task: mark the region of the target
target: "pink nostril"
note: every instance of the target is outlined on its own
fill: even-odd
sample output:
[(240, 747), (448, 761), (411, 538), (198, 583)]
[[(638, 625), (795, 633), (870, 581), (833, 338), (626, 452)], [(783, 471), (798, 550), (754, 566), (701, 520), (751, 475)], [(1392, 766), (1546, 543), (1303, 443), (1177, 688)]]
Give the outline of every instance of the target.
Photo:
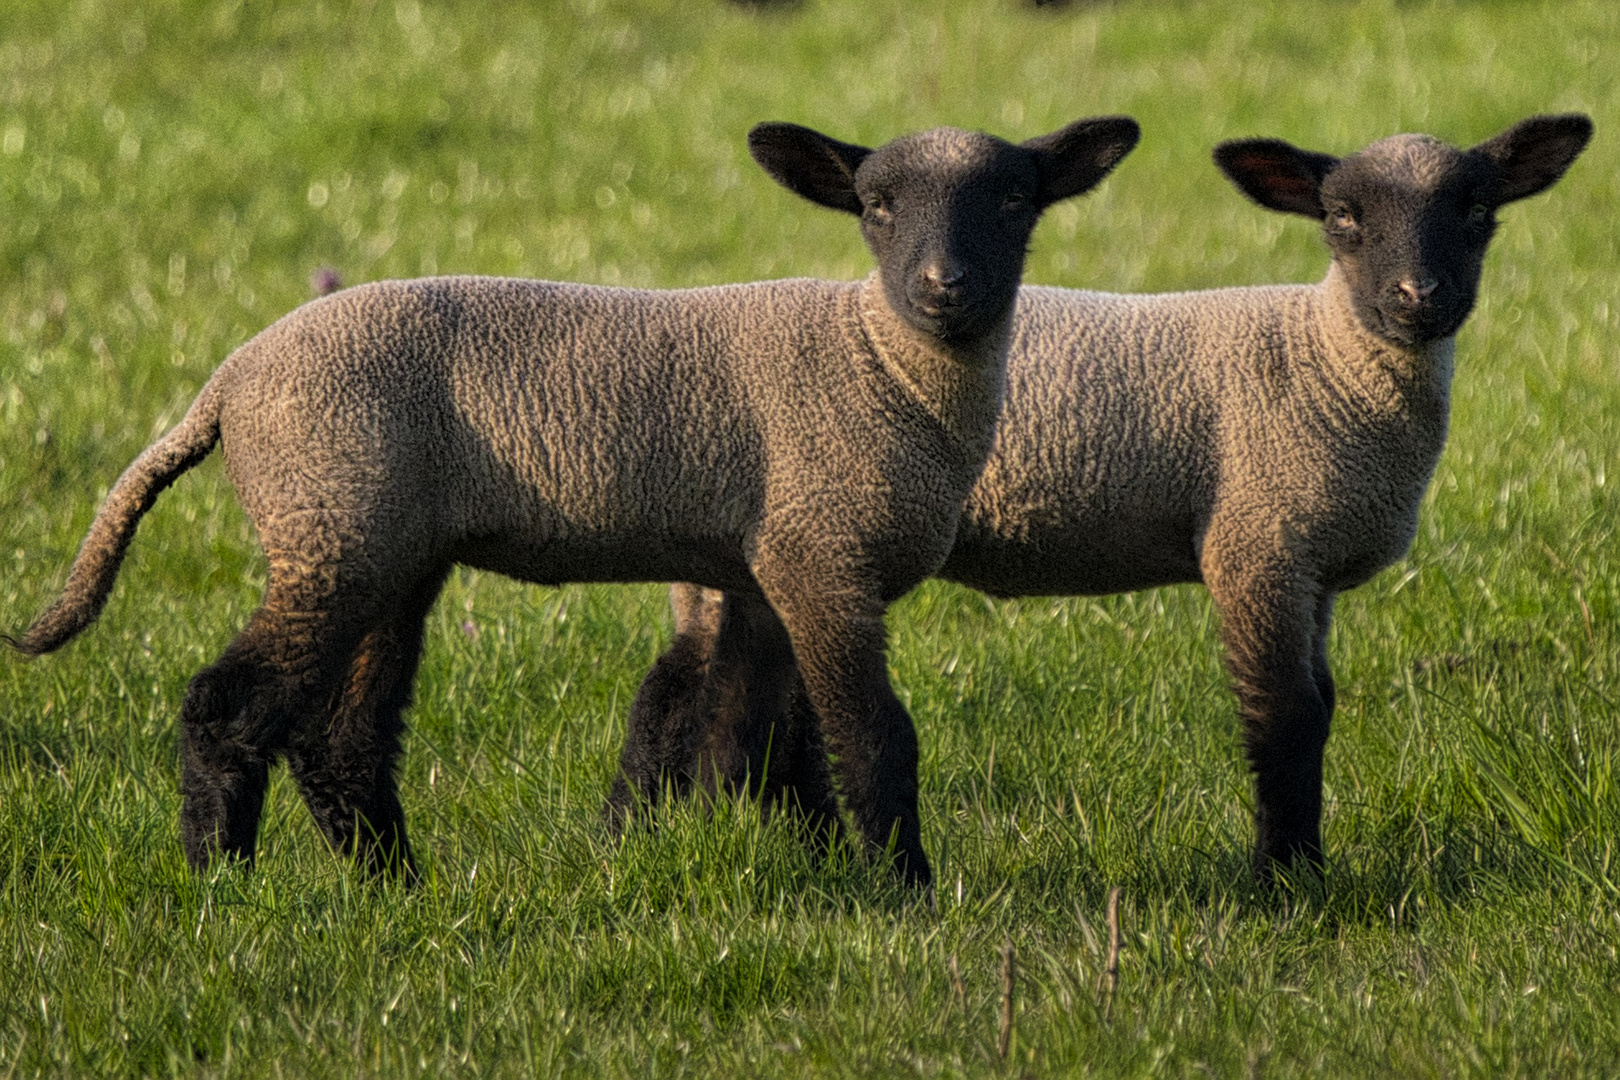
[(1399, 283), (1398, 288), (1407, 300), (1413, 304), (1420, 303), (1428, 298), (1436, 289), (1439, 283), (1434, 279), (1424, 279), (1420, 281), (1414, 281), (1410, 279), (1404, 279)]

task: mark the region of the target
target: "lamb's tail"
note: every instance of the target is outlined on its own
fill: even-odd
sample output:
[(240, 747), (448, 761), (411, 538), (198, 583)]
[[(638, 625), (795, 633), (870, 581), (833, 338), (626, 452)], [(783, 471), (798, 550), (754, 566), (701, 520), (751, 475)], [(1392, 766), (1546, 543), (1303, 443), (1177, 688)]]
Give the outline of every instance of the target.
[(98, 617), (110, 593), (125, 554), (140, 520), (169, 485), (208, 455), (219, 438), (220, 390), (211, 381), (196, 399), (182, 421), (140, 455), (116, 481), (81, 546), (61, 595), (19, 638), (3, 637), (5, 642), (26, 655), (35, 656), (59, 649)]

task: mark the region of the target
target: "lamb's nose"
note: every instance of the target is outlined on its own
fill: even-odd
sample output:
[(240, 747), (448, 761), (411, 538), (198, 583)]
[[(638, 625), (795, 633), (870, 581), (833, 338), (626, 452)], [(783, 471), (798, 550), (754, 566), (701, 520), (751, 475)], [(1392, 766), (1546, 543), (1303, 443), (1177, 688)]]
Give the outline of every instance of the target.
[(965, 279), (965, 270), (953, 260), (936, 259), (929, 262), (922, 270), (922, 276), (925, 282), (936, 289), (945, 290), (959, 286)]
[(1420, 280), (1415, 280), (1408, 278), (1400, 281), (1398, 287), (1406, 303), (1414, 306), (1422, 303), (1436, 290), (1438, 283), (1435, 279), (1427, 278)]

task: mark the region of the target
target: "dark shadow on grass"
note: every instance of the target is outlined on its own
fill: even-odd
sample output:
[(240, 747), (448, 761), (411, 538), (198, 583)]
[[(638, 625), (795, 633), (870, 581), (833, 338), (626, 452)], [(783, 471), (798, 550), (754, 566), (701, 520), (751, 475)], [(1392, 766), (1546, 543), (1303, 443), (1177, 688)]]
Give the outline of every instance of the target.
[[(1414, 930), (1433, 915), (1495, 904), (1508, 894), (1576, 884), (1568, 876), (1513, 836), (1463, 820), (1430, 821), (1420, 830), (1409, 815), (1405, 822), (1392, 822), (1369, 842), (1330, 850), (1327, 866), (1320, 872), (1304, 864), (1279, 870), (1271, 881), (1261, 881), (1251, 872), (1248, 851), (1235, 847), (1185, 858), (1148, 856), (1118, 883), (1139, 903), (1184, 903), (1195, 909), (1235, 907), (1247, 917), (1278, 921), (1308, 917), (1319, 921), (1325, 929), (1378, 926)], [(1101, 903), (1107, 888), (1093, 888), (1093, 905)]]

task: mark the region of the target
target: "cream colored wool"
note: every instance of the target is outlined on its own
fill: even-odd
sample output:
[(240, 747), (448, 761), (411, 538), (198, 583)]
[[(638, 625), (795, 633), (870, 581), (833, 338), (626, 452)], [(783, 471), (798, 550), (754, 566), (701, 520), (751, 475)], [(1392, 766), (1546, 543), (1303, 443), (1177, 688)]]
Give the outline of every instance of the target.
[(1293, 586), (1310, 585), (1299, 602), (1357, 585), (1402, 554), (1415, 533), (1418, 508), (1446, 438), (1454, 338), (1407, 348), (1366, 332), (1351, 310), (1337, 270), (1316, 286), (1270, 286), (1158, 295), (1117, 295), (1025, 286), (1020, 292), (1003, 420), (982, 478), (970, 493), (953, 551), (938, 575), (999, 595), (1103, 594), (1202, 579), (1228, 608), (1286, 565)]

